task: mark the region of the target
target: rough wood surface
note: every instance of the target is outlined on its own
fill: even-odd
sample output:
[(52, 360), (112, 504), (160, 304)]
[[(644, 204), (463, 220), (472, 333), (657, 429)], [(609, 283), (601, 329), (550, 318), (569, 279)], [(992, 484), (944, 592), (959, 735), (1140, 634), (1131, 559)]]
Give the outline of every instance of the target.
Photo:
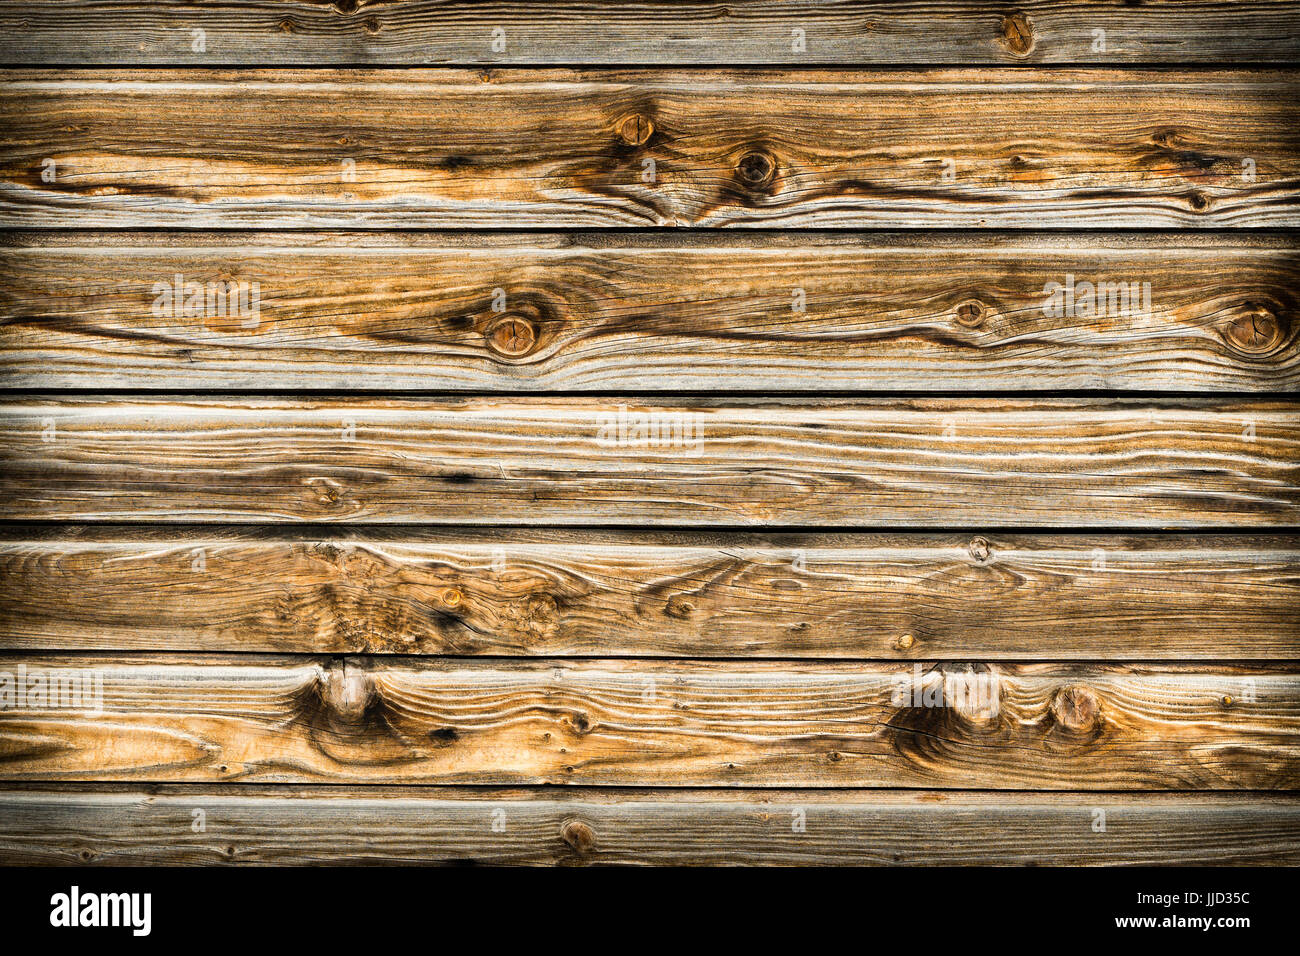
[[(617, 389), (646, 393), (684, 389), (852, 389), (991, 390), (1106, 389), (1286, 391), (1300, 389), (1300, 249), (1292, 237), (1213, 235), (1042, 236), (970, 235), (784, 236), (779, 234), (654, 236), (583, 234), (312, 234), (28, 233), (0, 237), (0, 385), (12, 388), (200, 388), (530, 391)], [(250, 309), (206, 307), (210, 283), (246, 283)], [(203, 287), (203, 309), (166, 308), (180, 275), (180, 289)], [(1075, 278), (1077, 309), (1054, 310), (1047, 291)], [(1108, 284), (1098, 309), (1084, 307), (1084, 284)]]
[(744, 0), (738, 4), (691, 0), (475, 3), (468, 0), (371, 0), (226, 2), (173, 0), (6, 0), (0, 4), (0, 62), (52, 64), (262, 65), (287, 64), (738, 64), (1066, 63), (1294, 62), (1300, 58), (1300, 5), (1288, 0), (1130, 4), (1056, 0), (1022, 0), (1010, 6), (970, 0), (915, 0), (899, 3), (840, 0)]
[(20, 649), (728, 658), (759, 657), (936, 659), (1300, 659), (1300, 538), (1264, 536), (815, 535), (669, 534), (505, 530), (434, 533), (108, 528), (57, 528), (8, 531), (0, 541), (0, 648)]
[(1282, 402), (977, 399), (722, 401), (644, 405), (606, 398), (354, 400), (158, 399), (102, 397), (18, 400), (0, 407), (0, 520), (285, 521), (480, 524), (657, 524), (968, 528), (1027, 527), (1289, 527), (1300, 524), (1300, 420), (1296, 405)]
[(0, 780), (270, 782), (902, 787), (1071, 790), (1293, 789), (1300, 785), (1300, 676), (1282, 665), (877, 664), (817, 662), (558, 661), (324, 658), (5, 655), (0, 666), (16, 689), (0, 720)]
[(0, 113), (8, 117), (0, 154), (0, 226), (344, 227), (601, 227), (605, 226), (1064, 227), (1300, 227), (1300, 75), (1284, 70), (1155, 71), (986, 69), (872, 72), (799, 71), (192, 71), (177, 75), (145, 71), (6, 71), (0, 78)]
[(481, 789), (157, 786), (146, 789), (61, 787), (0, 789), (0, 865), (334, 865), (343, 864), (630, 865), (1295, 865), (1300, 862), (1300, 802), (1293, 796), (1216, 794), (999, 794), (947, 792), (727, 791), (554, 791)]

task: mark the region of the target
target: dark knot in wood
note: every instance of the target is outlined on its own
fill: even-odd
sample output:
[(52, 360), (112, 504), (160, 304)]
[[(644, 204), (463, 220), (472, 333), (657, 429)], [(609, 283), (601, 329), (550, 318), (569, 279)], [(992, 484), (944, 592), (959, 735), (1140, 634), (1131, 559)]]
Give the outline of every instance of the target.
[(751, 188), (758, 188), (769, 184), (775, 176), (777, 164), (774, 158), (766, 152), (761, 150), (753, 150), (742, 156), (737, 165), (736, 170), (739, 179), (747, 186)]
[(1001, 25), (1001, 38), (1003, 43), (1012, 54), (1018, 56), (1028, 55), (1032, 51), (1034, 44), (1034, 39), (1032, 26), (1027, 16), (1023, 13), (1016, 13), (1003, 18)]
[(586, 855), (594, 851), (596, 839), (594, 832), (590, 826), (585, 823), (575, 819), (571, 819), (564, 822), (560, 829), (561, 838), (571, 849), (582, 855)]

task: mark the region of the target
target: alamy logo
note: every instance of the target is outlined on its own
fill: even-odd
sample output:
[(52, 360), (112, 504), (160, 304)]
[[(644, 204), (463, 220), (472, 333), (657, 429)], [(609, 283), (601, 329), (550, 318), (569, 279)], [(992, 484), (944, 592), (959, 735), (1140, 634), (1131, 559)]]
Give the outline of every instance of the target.
[(925, 671), (918, 662), (910, 672), (895, 673), (892, 682), (891, 705), (902, 708), (954, 708), (967, 713), (982, 713), (988, 716), (996, 716), (1000, 708), (1000, 693), (999, 678), (996, 672), (951, 671), (947, 672), (937, 670)]
[(702, 423), (700, 414), (693, 412), (659, 410), (647, 412), (630, 411), (626, 405), (620, 405), (617, 412), (602, 412), (597, 417), (597, 444), (607, 447), (619, 447), (643, 449), (665, 448), (683, 452), (694, 457), (702, 452)]
[(151, 931), (151, 893), (81, 893), (78, 886), (73, 885), (68, 893), (56, 893), (51, 898), (50, 924), (55, 927), (131, 927), (135, 936), (148, 936)]
[(1050, 281), (1043, 288), (1046, 299), (1043, 309), (1044, 317), (1051, 318), (1152, 317), (1150, 282), (1077, 281), (1073, 274), (1067, 274), (1065, 283)]
[(155, 297), (152, 307), (153, 316), (164, 318), (239, 318), (243, 328), (254, 328), (260, 323), (260, 283), (240, 281), (200, 283), (196, 281), (186, 281), (182, 274), (175, 274), (171, 283), (159, 281), (153, 284), (152, 293)]
[(103, 714), (104, 693), (103, 688), (103, 672), (91, 669), (79, 670), (75, 669), (48, 671), (35, 670), (29, 671), (25, 664), (19, 664), (15, 672), (0, 671), (0, 711), (32, 709), (67, 709), (85, 711), (94, 717)]

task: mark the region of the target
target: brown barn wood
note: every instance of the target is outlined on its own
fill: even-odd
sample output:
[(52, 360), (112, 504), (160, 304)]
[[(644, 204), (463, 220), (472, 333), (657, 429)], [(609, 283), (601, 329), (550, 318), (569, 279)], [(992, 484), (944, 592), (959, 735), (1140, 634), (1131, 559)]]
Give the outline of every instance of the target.
[[(519, 391), (622, 389), (645, 393), (693, 389), (1004, 391), (1112, 389), (1279, 392), (1300, 389), (1300, 330), (1295, 289), (1300, 288), (1300, 248), (1290, 236), (1138, 234), (1097, 236), (746, 234), (740, 242), (730, 235), (542, 234), (490, 235), (101, 233), (25, 233), (0, 236), (0, 385), (11, 388), (319, 389)], [(1100, 314), (1052, 315), (1045, 290), (1070, 278), (1108, 286)], [(219, 283), (224, 298), (190, 316), (167, 299), (178, 277), (205, 288)], [(225, 301), (231, 283), (243, 283), (256, 312), (239, 312)], [(517, 347), (502, 336), (506, 326), (523, 329)]]
[[(1236, 794), (996, 794), (953, 791), (770, 791), (453, 789), (420, 787), (156, 786), (145, 789), (103, 786), (6, 786), (0, 790), (0, 865), (335, 865), (339, 864), (640, 865), (1295, 865), (1300, 862), (1300, 803), (1294, 795)], [(202, 810), (203, 830), (195, 831), (195, 810)]]
[(869, 535), (566, 532), (561, 530), (363, 531), (194, 528), (65, 528), (8, 530), (0, 538), (0, 649), (630, 657), (1136, 660), (1300, 658), (1300, 538), (1293, 536), (913, 534)]
[[(694, 0), (588, 0), (558, 4), (517, 2), (484, 4), (465, 0), (391, 0), (387, 2), (284, 0), (197, 3), (180, 0), (130, 0), (108, 4), (77, 0), (6, 0), (0, 4), (0, 62), (40, 64), (270, 65), (573, 64), (837, 64), (1180, 63), (1229, 61), (1294, 62), (1300, 59), (1300, 4), (1286, 0), (1220, 2), (1180, 0), (1177, 4), (1101, 4), (1079, 0), (1025, 0), (1002, 7), (974, 0), (914, 0), (908, 3), (775, 0), (751, 0), (730, 4)], [(1104, 27), (1104, 44), (1094, 33)]]
[(0, 70), (0, 108), (7, 134), (0, 146), (0, 227), (474, 227), (741, 226), (1114, 228), (1118, 227), (1300, 227), (1300, 75), (1290, 70), (1025, 70), (991, 68), (890, 71), (743, 71), (198, 70), (175, 74), (136, 70)]
[(0, 520), (296, 521), (378, 523), (779, 526), (952, 528), (956, 527), (1273, 528), (1300, 525), (1300, 417), (1293, 403), (1203, 399), (1163, 400), (1090, 399), (666, 400), (651, 406), (626, 398), (262, 399), (94, 397), (17, 399), (0, 407)]
[[(1300, 402), (1300, 2), (985, 0), (634, 0), (475, 3), (468, 0), (0, 0), (0, 702), (0, 864), (1300, 865)], [(1062, 311), (1048, 291), (1066, 284), (1085, 298)]]
[[(892, 787), (1072, 790), (1295, 789), (1300, 779), (1300, 676), (1285, 665), (1001, 663), (992, 664), (646, 661), (483, 661), (411, 658), (110, 655), (9, 655), (0, 656), (0, 668), (19, 689), (0, 719), (0, 779), (35, 781), (270, 782)], [(61, 692), (41, 700), (30, 689), (37, 678)]]

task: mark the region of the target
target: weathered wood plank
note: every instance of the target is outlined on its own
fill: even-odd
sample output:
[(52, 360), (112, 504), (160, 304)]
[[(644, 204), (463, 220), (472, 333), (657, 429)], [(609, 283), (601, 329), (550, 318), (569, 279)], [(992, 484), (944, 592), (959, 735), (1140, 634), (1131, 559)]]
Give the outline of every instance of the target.
[(507, 530), (428, 533), (243, 531), (210, 529), (14, 529), (0, 538), (0, 648), (25, 649), (566, 656), (1120, 660), (1300, 658), (1300, 538), (1240, 536), (840, 535), (649, 534)]
[(1300, 524), (1300, 417), (1294, 404), (1276, 402), (1023, 399), (754, 400), (628, 405), (619, 399), (570, 398), (385, 400), (161, 399), (95, 397), (19, 400), (0, 407), (0, 520), (321, 521), (404, 523), (807, 525), (830, 527), (1290, 527)]
[(7, 71), (0, 80), (0, 113), (9, 118), (0, 153), (0, 226), (365, 227), (831, 226), (836, 227), (1300, 227), (1300, 75), (1293, 71), (986, 70), (888, 72), (770, 71), (197, 71), (178, 76), (146, 71)]
[(1282, 665), (874, 664), (857, 663), (622, 661), (547, 662), (342, 658), (5, 656), (0, 661), (11, 687), (0, 723), (0, 780), (268, 782), (905, 787), (1071, 790), (1300, 788), (1300, 675)]
[(995, 794), (933, 791), (853, 793), (833, 791), (557, 791), (423, 788), (209, 787), (164, 785), (143, 790), (106, 787), (16, 788), (0, 789), (0, 865), (332, 865), (345, 864), (628, 865), (1295, 865), (1300, 862), (1300, 802), (1293, 796), (1253, 794)]
[[(742, 244), (712, 233), (640, 238), (635, 235), (360, 235), (55, 233), (0, 236), (0, 384), (13, 388), (204, 388), (537, 391), (609, 388), (645, 392), (719, 388), (988, 390), (1109, 389), (1284, 391), (1300, 389), (1300, 351), (1295, 290), (1300, 287), (1300, 249), (1293, 238), (1225, 235), (1062, 237), (987, 235), (789, 236), (755, 233)], [(226, 300), (232, 282), (244, 290), (243, 309)]]
[(1027, 0), (1006, 6), (968, 0), (914, 0), (908, 3), (769, 0), (724, 4), (702, 0), (589, 0), (573, 3), (475, 3), (468, 0), (392, 0), (381, 4), (343, 0), (331, 4), (299, 0), (251, 2), (186, 2), (182, 0), (117, 0), (111, 4), (78, 0), (6, 0), (0, 4), (0, 62), (40, 64), (269, 65), (418, 64), (770, 64), (1086, 63), (1293, 62), (1300, 58), (1300, 5), (1286, 0), (1243, 2), (1183, 1), (1176, 4), (1102, 4), (1080, 0)]

